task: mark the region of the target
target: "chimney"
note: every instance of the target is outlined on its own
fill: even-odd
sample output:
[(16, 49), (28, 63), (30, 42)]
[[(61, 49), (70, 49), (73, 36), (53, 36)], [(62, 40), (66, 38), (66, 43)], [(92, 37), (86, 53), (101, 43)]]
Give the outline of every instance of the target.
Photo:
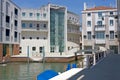
[(84, 2), (84, 10), (88, 9), (87, 8), (86, 2)]

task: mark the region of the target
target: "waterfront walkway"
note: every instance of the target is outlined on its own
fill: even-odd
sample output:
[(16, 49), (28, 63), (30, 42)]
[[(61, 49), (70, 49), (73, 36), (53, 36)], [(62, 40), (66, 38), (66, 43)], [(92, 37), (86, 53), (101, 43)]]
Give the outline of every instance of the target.
[(81, 71), (77, 74), (68, 80), (120, 80), (120, 55), (116, 54), (111, 54), (109, 55), (96, 65), (91, 68), (83, 69), (85, 70)]

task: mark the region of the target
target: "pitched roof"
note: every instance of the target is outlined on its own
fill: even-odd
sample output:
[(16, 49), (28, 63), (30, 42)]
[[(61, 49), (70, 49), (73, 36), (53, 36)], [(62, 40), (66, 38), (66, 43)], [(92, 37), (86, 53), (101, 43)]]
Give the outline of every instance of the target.
[(99, 7), (90, 8), (85, 10), (85, 11), (89, 11), (100, 10), (106, 10), (115, 9), (117, 8), (103, 6), (97, 6)]

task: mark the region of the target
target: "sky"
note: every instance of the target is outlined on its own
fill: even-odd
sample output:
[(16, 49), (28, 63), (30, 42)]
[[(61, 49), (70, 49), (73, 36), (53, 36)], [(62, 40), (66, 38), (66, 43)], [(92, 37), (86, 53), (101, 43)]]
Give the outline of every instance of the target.
[(73, 12), (79, 15), (80, 15), (82, 10), (83, 10), (83, 3), (86, 2), (89, 7), (96, 6), (110, 6), (110, 5), (115, 7), (116, 0), (11, 0), (20, 7), (23, 8), (39, 8), (44, 5), (47, 5), (48, 3), (61, 5), (62, 6), (66, 6), (68, 10)]

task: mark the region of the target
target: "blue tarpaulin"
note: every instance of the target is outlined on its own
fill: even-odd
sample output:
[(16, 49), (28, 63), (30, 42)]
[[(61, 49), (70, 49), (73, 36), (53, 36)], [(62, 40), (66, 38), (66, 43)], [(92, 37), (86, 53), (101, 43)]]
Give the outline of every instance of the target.
[(52, 70), (47, 70), (41, 73), (37, 76), (37, 80), (49, 80), (50, 78), (54, 78), (53, 77), (58, 75), (58, 73)]

